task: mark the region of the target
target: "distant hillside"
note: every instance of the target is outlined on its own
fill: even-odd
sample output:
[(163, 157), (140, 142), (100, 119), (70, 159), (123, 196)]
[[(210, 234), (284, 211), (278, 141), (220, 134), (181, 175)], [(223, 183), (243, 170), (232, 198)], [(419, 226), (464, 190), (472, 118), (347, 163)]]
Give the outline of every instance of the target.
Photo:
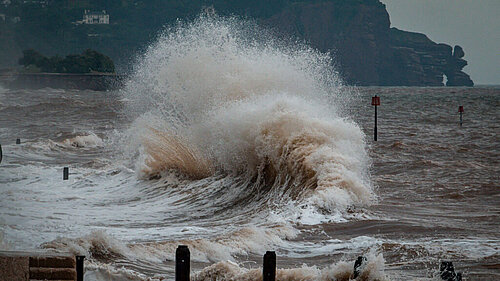
[[(23, 49), (35, 49), (46, 55), (53, 56), (59, 54), (80, 53), (89, 47), (113, 58), (119, 72), (127, 72), (136, 53), (146, 48), (164, 26), (175, 23), (177, 19), (193, 19), (206, 7), (213, 7), (220, 15), (238, 15), (256, 19), (261, 24), (272, 28), (285, 36), (293, 36), (305, 39), (314, 47), (334, 54), (341, 74), (348, 83), (360, 85), (442, 85), (444, 73), (450, 85), (473, 85), (468, 75), (461, 71), (466, 64), (463, 50), (458, 45), (454, 51), (447, 45), (434, 43), (422, 34), (406, 32), (390, 27), (389, 16), (385, 7), (379, 0), (340, 0), (308, 1), (280, 0), (233, 1), (227, 0), (183, 0), (171, 1), (151, 0), (147, 1), (129, 0), (61, 0), (29, 1), (12, 0), (9, 5), (0, 5), (0, 67), (16, 66)], [(109, 16), (109, 24), (81, 24), (85, 10), (100, 12), (104, 10)]]

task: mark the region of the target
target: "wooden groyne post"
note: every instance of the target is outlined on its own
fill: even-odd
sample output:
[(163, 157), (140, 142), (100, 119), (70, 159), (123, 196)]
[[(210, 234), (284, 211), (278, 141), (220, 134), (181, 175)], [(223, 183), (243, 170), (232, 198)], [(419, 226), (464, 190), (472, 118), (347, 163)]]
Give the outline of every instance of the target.
[(462, 273), (460, 272), (455, 272), (455, 270), (452, 262), (450, 261), (442, 261), (440, 265), (440, 276), (442, 280), (449, 281), (462, 281)]
[(85, 256), (77, 256), (75, 257), (76, 261), (76, 281), (84, 281), (84, 262)]
[(176, 263), (175, 268), (175, 280), (178, 281), (190, 281), (190, 252), (188, 246), (184, 245), (179, 245), (176, 251), (176, 257), (175, 259)]
[(69, 176), (69, 167), (64, 167), (63, 170), (63, 180), (68, 180)]
[(275, 281), (276, 277), (276, 253), (273, 251), (267, 251), (264, 256), (263, 259), (263, 281)]
[(367, 262), (367, 258), (363, 256), (359, 256), (355, 262), (354, 264), (354, 268), (352, 278), (355, 279), (360, 275), (361, 271), (361, 267)]

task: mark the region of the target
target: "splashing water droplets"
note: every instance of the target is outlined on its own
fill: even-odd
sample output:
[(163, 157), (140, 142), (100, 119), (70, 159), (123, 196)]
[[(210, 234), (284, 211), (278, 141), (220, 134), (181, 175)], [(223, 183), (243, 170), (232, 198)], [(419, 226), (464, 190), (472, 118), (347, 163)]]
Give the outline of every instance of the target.
[(147, 176), (157, 175), (170, 170), (175, 170), (193, 179), (197, 179), (219, 173), (252, 177), (262, 181), (262, 185), (284, 190), (297, 189), (289, 194), (302, 194), (304, 189), (316, 190), (311, 203), (329, 209), (344, 208), (352, 204), (367, 204), (374, 198), (367, 175), (368, 162), (363, 141), (364, 137), (357, 125), (339, 116), (348, 97), (344, 93), (328, 54), (323, 54), (301, 44), (286, 44), (278, 41), (253, 23), (232, 18), (202, 16), (190, 24), (180, 23), (174, 28), (167, 29), (147, 51), (139, 62), (134, 75), (122, 93), (130, 102), (127, 110), (136, 120), (130, 131), (130, 139), (141, 139), (129, 142), (138, 146), (134, 151), (142, 151), (143, 156), (139, 158), (139, 170)]

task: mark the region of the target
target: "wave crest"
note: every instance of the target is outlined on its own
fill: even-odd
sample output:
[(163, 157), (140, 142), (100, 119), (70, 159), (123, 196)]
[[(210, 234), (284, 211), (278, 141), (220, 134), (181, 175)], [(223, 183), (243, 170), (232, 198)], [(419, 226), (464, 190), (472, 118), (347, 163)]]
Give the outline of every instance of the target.
[(102, 147), (103, 145), (103, 141), (100, 137), (95, 134), (91, 132), (85, 135), (80, 135), (66, 139), (61, 143), (66, 146), (70, 146), (78, 148), (81, 148), (86, 147), (84, 148)]
[(196, 180), (219, 173), (235, 176), (247, 175), (264, 190), (278, 189), (279, 194), (287, 194), (296, 199), (305, 193), (314, 195), (312, 203), (328, 209), (343, 208), (352, 204), (367, 204), (374, 198), (367, 174), (369, 164), (364, 145), (364, 136), (357, 125), (339, 116), (350, 95), (342, 86), (332, 65), (331, 57), (303, 45), (279, 42), (254, 24), (234, 18), (211, 17), (204, 15), (193, 22), (167, 29), (140, 59), (134, 74), (122, 92), (127, 104), (127, 112), (141, 122), (134, 122), (133, 127), (147, 125), (152, 128), (149, 132), (132, 128), (130, 137), (142, 140), (129, 142), (137, 146), (133, 151), (141, 151), (139, 168), (146, 177), (157, 176), (172, 169)]
[(198, 179), (204, 178), (212, 175), (214, 171), (212, 163), (195, 148), (193, 148), (184, 140), (180, 137), (175, 136), (166, 132), (163, 132), (150, 128), (150, 134), (144, 138), (143, 143), (148, 156), (145, 161), (145, 166), (142, 170), (143, 174), (150, 178), (158, 176), (164, 171), (169, 170), (175, 170), (187, 175), (191, 178)]

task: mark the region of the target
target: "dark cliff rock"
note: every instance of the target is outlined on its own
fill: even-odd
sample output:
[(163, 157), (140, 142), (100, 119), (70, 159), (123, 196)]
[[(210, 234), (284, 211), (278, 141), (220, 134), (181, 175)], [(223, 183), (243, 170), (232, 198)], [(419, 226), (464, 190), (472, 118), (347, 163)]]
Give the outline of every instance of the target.
[(390, 28), (389, 16), (385, 6), (378, 0), (355, 0), (351, 1), (332, 0), (328, 1), (304, 2), (296, 2), (287, 7), (281, 12), (265, 20), (264, 24), (274, 27), (286, 35), (290, 34), (304, 39), (315, 47), (324, 52), (328, 51), (332, 53), (338, 64), (339, 71), (348, 84), (394, 86), (392, 85), (413, 86), (443, 86), (443, 75), (447, 75), (447, 86), (472, 86), (473, 82), (467, 74), (461, 71), (467, 62), (461, 58), (466, 54), (460, 46), (456, 46), (454, 53), (449, 45), (435, 43), (423, 34), (404, 31), (394, 28)]
[(473, 86), (474, 84), (469, 75), (468, 75), (461, 70), (467, 65), (467, 61), (461, 58), (465, 56), (465, 53), (461, 47), (457, 45), (454, 48), (453, 54), (453, 58), (451, 59), (447, 69), (444, 70), (445, 76), (446, 74), (448, 80), (446, 84), (448, 86)]
[(443, 85), (443, 73), (448, 78), (447, 86), (473, 86), (473, 82), (467, 74), (461, 71), (468, 63), (461, 58), (466, 54), (460, 46), (455, 46), (454, 53), (451, 46), (444, 44), (438, 44), (432, 41), (424, 34), (402, 31), (395, 28), (391, 28), (390, 33), (390, 44), (393, 57), (387, 67), (393, 67), (392, 80), (388, 83), (391, 85), (401, 85), (418, 86), (422, 85), (435, 86), (439, 86)]
[(456, 58), (463, 58), (465, 56), (465, 52), (463, 50), (461, 46), (456, 45), (454, 48), (453, 56)]
[(452, 58), (452, 48), (445, 44), (438, 44), (432, 41), (424, 34), (402, 31), (395, 28), (391, 28), (390, 33), (390, 50), (392, 53), (392, 58), (385, 67), (392, 68), (390, 80), (388, 82), (389, 85), (400, 85), (417, 86), (421, 85), (438, 86), (443, 85), (443, 72), (447, 69)]
[(338, 65), (339, 70), (347, 83), (362, 85), (378, 85), (385, 70), (381, 68), (384, 59), (387, 59), (389, 45), (389, 28), (390, 24), (389, 17), (384, 5), (378, 1), (340, 1), (328, 1), (312, 3), (308, 2), (295, 3), (281, 13), (274, 16), (267, 20), (268, 24), (284, 32), (285, 36), (291, 34), (304, 39), (320, 51), (332, 53)]

